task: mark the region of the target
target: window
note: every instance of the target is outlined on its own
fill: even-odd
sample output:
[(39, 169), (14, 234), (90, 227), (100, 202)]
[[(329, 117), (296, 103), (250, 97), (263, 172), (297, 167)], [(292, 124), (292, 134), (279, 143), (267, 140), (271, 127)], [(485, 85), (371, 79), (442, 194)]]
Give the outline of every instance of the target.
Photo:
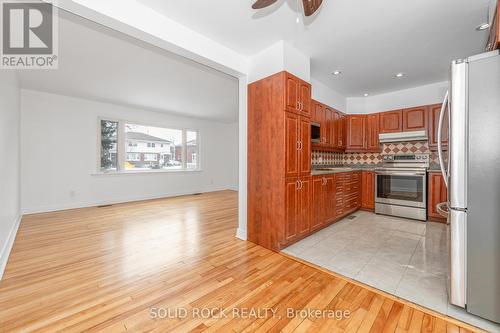
[(101, 120), (101, 148), (100, 170), (104, 172), (115, 171), (121, 171), (168, 170), (199, 170), (199, 138), (198, 131), (165, 128), (161, 127), (140, 125), (123, 121), (107, 120)]
[(101, 140), (100, 157), (100, 167), (101, 171), (116, 171), (118, 166), (117, 163), (117, 155), (118, 133), (118, 122), (114, 121), (102, 120), (101, 123), (101, 129), (100, 136)]
[(198, 167), (198, 132), (194, 131), (186, 131), (187, 161), (186, 165), (187, 169), (197, 169)]
[(141, 157), (139, 153), (127, 153), (127, 162), (131, 162), (140, 161), (141, 159)]
[(147, 153), (145, 154), (144, 155), (144, 161), (148, 162), (155, 161), (155, 162), (158, 161), (157, 154)]

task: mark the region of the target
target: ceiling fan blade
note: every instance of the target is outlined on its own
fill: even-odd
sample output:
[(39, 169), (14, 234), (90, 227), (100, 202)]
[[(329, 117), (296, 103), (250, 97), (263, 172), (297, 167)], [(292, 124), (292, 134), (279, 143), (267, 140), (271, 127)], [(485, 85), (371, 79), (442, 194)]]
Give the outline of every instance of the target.
[(253, 9), (261, 9), (269, 6), (275, 3), (278, 0), (257, 0), (252, 6)]
[(305, 16), (310, 16), (314, 14), (321, 5), (323, 0), (302, 0), (303, 2), (304, 12)]

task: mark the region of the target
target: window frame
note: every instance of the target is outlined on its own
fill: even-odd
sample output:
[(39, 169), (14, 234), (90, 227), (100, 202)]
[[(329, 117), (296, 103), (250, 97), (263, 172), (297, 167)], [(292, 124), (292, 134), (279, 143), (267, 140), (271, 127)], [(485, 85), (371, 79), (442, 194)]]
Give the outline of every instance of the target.
[[(190, 172), (196, 172), (203, 171), (201, 165), (201, 130), (189, 127), (184, 127), (180, 128), (161, 124), (156, 124), (146, 123), (139, 121), (128, 120), (111, 117), (104, 117), (100, 116), (97, 120), (97, 144), (96, 175), (121, 174), (155, 173)], [(127, 144), (126, 143), (126, 132), (125, 127), (126, 123), (135, 125), (161, 128), (182, 131), (182, 151), (181, 149), (182, 163), (180, 169), (161, 169), (139, 170), (129, 170), (125, 169)], [(101, 167), (101, 126), (101, 121), (110, 121), (118, 123), (117, 144), (117, 166), (116, 170), (102, 170)], [(194, 169), (187, 169), (187, 132), (197, 132), (197, 150), (196, 163), (197, 167)]]

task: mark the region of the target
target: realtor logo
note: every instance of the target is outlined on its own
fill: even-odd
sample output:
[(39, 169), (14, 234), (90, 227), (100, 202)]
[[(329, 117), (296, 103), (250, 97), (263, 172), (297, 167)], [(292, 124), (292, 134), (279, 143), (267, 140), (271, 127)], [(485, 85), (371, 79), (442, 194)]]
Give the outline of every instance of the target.
[(1, 68), (24, 69), (56, 69), (58, 64), (57, 59), (57, 21), (56, 8), (50, 3), (44, 3), (37, 1), (11, 1), (1, 0), (2, 34)]

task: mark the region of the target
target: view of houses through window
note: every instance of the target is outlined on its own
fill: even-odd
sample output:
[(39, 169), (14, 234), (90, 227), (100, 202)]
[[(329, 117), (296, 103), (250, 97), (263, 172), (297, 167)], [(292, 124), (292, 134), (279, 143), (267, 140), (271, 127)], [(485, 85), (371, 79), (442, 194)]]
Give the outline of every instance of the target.
[[(110, 120), (101, 120), (101, 156), (100, 167), (101, 171), (134, 170), (195, 170), (199, 168), (198, 131), (184, 130), (141, 125)], [(124, 146), (124, 150), (119, 149)]]

